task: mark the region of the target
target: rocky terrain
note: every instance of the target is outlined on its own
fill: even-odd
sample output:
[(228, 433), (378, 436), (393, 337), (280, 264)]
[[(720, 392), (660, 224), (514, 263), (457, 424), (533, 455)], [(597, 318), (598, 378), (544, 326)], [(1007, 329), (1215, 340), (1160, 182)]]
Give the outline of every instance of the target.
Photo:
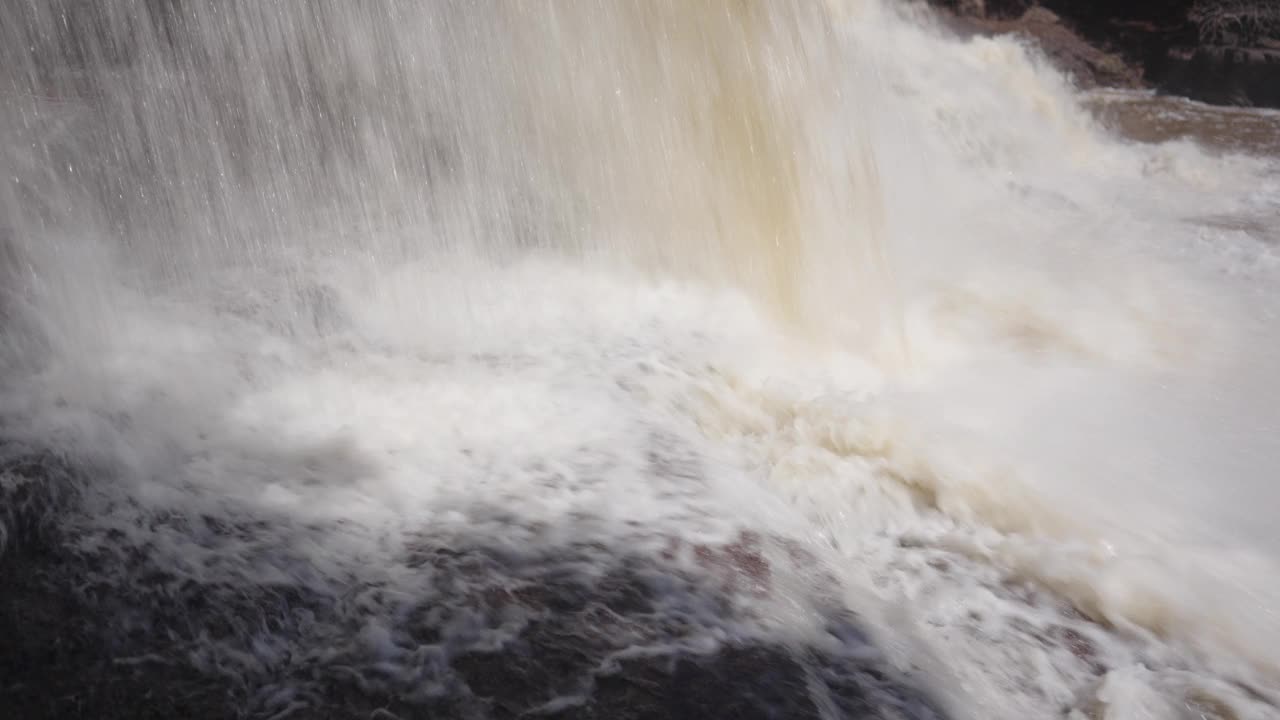
[[(85, 527), (84, 477), (50, 454), (24, 455), (0, 443), (0, 677), (0, 715), (24, 720), (83, 718), (106, 720), (261, 718), (406, 720), (439, 717), (500, 720), (530, 716), (576, 720), (673, 720), (682, 718), (819, 719), (824, 712), (858, 720), (943, 720), (926, 691), (891, 669), (849, 612), (837, 607), (824, 614), (833, 642), (826, 647), (796, 647), (748, 637), (705, 645), (694, 617), (710, 608), (726, 620), (743, 619), (737, 598), (768, 592), (773, 572), (761, 549), (770, 540), (750, 532), (720, 548), (674, 539), (658, 557), (617, 549), (607, 567), (599, 567), (601, 548), (573, 545), (521, 552), (484, 537), (421, 537), (406, 567), (436, 578), (437, 597), (415, 598), (386, 585), (356, 583), (342, 595), (317, 594), (286, 585), (238, 586), (173, 577), (140, 551), (123, 563), (85, 551), (75, 527)], [(410, 674), (370, 655), (372, 645), (413, 647)], [(391, 602), (399, 607), (384, 637), (364, 626), (372, 606)], [(262, 529), (254, 520), (219, 520), (217, 534), (247, 539)], [(686, 550), (698, 571), (690, 574), (673, 563)], [(346, 629), (339, 637), (316, 632), (335, 620)], [(156, 522), (188, 525), (194, 518), (170, 517)], [(799, 547), (792, 547), (795, 562), (812, 562)], [(289, 641), (286, 648), (271, 648), (267, 637)], [(500, 629), (507, 638), (496, 646), (489, 639)], [(215, 645), (230, 654), (207, 653)]]
[(1037, 40), (1048, 56), (1084, 87), (1144, 87), (1213, 104), (1280, 108), (1280, 3), (1258, 0), (931, 0), (960, 32), (991, 34), (1016, 33)]

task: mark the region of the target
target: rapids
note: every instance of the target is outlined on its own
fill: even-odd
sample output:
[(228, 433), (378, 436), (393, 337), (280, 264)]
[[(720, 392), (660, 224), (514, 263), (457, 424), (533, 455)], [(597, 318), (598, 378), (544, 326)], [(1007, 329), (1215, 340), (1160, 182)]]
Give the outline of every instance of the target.
[[(1153, 98), (1082, 94), (1031, 48), (1009, 38), (952, 38), (922, 7), (885, 0), (761, 1), (208, 2), (33, 0), (0, 6), (0, 549), (12, 557), (43, 527), (84, 567), (74, 584), (89, 597), (122, 597), (101, 620), (126, 634), (169, 638), (164, 662), (233, 681), (246, 712), (267, 718), (305, 709), (338, 676), (418, 701), (480, 691), (457, 659), (475, 648), (515, 653), (534, 610), (483, 615), (467, 587), (537, 588), (540, 568), (601, 583), (618, 557), (655, 561), (646, 625), (604, 625), (581, 681), (533, 690), (542, 712), (589, 706), (593, 687), (634, 657), (699, 656), (749, 641), (869, 657), (930, 700), (874, 705), (885, 716), (1019, 719), (1280, 718), (1279, 441), (1280, 171), (1275, 114), (1233, 110), (1258, 142), (1205, 144), (1176, 132), (1147, 138), (1104, 110)], [(811, 668), (805, 684), (821, 717), (852, 716), (832, 681)], [(697, 585), (724, 569), (707, 547), (730, 557), (725, 606), (706, 602)], [(857, 617), (858, 633), (833, 631), (832, 613)], [(478, 566), (449, 552), (483, 547)]]

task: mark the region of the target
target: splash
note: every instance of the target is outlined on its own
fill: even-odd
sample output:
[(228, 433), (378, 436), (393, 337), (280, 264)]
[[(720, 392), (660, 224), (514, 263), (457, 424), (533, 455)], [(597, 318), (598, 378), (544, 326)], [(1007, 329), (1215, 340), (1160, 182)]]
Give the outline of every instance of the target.
[[(318, 256), (363, 255), (380, 268), (445, 248), (495, 258), (514, 248), (532, 246), (699, 282), (740, 287), (784, 322), (811, 336), (833, 322), (823, 309), (847, 288), (844, 315), (867, 342), (876, 338), (883, 293), (881, 206), (873, 153), (845, 80), (831, 22), (819, 6), (729, 2), (587, 3), (569, 10), (555, 3), (458, 3), (427, 7), (354, 8), (331, 2), (296, 10), (245, 3), (194, 7), (122, 2), (91, 8), (76, 3), (16, 9), (10, 23), (12, 127), (35, 138), (36, 159), (58, 189), (29, 191), (53, 198), (80, 196), (89, 202), (63, 222), (105, 229), (125, 251), (124, 261), (187, 284), (223, 265), (265, 265)], [(53, 97), (89, 116), (69, 135), (52, 132)]]
[[(127, 607), (124, 626), (171, 634), (196, 672), (236, 678), (244, 705), (265, 716), (316, 703), (324, 684), (350, 681), (417, 701), (485, 696), (473, 659), (545, 632), (585, 648), (571, 684), (543, 683), (522, 709), (579, 707), (636, 657), (689, 657), (756, 640), (844, 659), (804, 668), (803, 692), (821, 717), (851, 712), (849, 688), (917, 718), (934, 711), (865, 679), (894, 676), (939, 697), (951, 717), (1276, 717), (1276, 534), (1264, 509), (1274, 504), (1277, 271), (1269, 229), (1280, 214), (1273, 157), (1214, 153), (1185, 140), (1139, 146), (1111, 135), (1037, 52), (1010, 39), (952, 39), (916, 6), (875, 3), (694, 2), (197, 3), (69, 1), (0, 8), (2, 205), (0, 268), (0, 485), (6, 548), (50, 537)], [(585, 587), (618, 615), (605, 633), (541, 624), (554, 606), (589, 619)], [(851, 632), (832, 607), (853, 610), (869, 636)]]

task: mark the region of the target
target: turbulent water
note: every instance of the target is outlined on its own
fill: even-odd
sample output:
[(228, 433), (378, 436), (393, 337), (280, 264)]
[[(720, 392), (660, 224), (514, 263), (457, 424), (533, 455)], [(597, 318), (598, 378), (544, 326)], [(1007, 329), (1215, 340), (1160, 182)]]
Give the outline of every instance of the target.
[[(646, 589), (642, 623), (612, 604), (560, 638), (588, 659), (527, 692), (543, 713), (590, 706), (594, 692), (635, 658), (706, 656), (751, 642), (863, 659), (930, 699), (870, 702), (889, 718), (1280, 718), (1280, 526), (1276, 526), (1280, 356), (1280, 172), (1273, 115), (1232, 111), (1205, 146), (1158, 121), (1175, 113), (1195, 127), (1194, 105), (1100, 121), (1089, 108), (1158, 102), (1133, 96), (1085, 98), (1032, 50), (1009, 38), (951, 38), (921, 9), (888, 2), (197, 2), (8, 2), (0, 10), (0, 539), (10, 556), (46, 536), (82, 567), (75, 583), (140, 658), (233, 680), (241, 707), (262, 717), (305, 710), (339, 677), (416, 701), (487, 694), (463, 661), (475, 650), (514, 653), (557, 603), (524, 599), (566, 580), (606, 590), (621, 561)], [(803, 687), (822, 717), (851, 716), (833, 661), (808, 665)]]

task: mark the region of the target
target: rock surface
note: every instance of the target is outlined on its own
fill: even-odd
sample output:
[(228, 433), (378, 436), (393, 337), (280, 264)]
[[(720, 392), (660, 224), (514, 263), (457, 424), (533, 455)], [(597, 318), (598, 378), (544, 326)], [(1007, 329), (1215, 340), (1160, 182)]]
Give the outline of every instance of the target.
[(986, 21), (985, 27), (991, 31), (1001, 33), (1016, 33), (1034, 39), (1054, 63), (1070, 75), (1083, 87), (1137, 87), (1141, 85), (1141, 70), (1126, 61), (1117, 53), (1105, 51), (1087, 41), (1056, 13), (1042, 6), (1032, 6), (1016, 19), (998, 19)]
[(1166, 74), (1159, 88), (1166, 92), (1213, 104), (1250, 106), (1280, 108), (1280, 50), (1214, 46), (1201, 46), (1193, 50), (1177, 49), (1170, 52)]
[(954, 24), (963, 31), (988, 34), (1015, 33), (1034, 39), (1051, 59), (1083, 87), (1144, 87), (1213, 104), (1280, 107), (1280, 4), (1254, 0), (928, 0), (953, 18)]
[[(431, 578), (434, 596), (426, 600), (391, 587), (354, 583), (337, 595), (319, 594), (295, 585), (223, 584), (171, 577), (142, 552), (106, 569), (79, 545), (77, 528), (85, 520), (78, 476), (51, 455), (9, 456), (0, 445), (0, 528), (7, 532), (0, 559), (0, 715), (28, 720), (89, 718), (105, 720), (256, 718), (409, 720), (413, 718), (505, 719), (530, 716), (578, 720), (819, 719), (819, 704), (851, 719), (943, 720), (926, 695), (884, 661), (848, 611), (836, 608), (820, 613), (833, 642), (805, 648), (733, 632), (708, 645), (699, 620), (711, 614), (739, 627), (754, 624), (734, 598), (769, 591), (772, 570), (758, 549), (767, 539), (747, 531), (736, 541), (715, 548), (670, 538), (669, 550), (651, 557), (570, 545), (519, 553), (488, 538), (448, 539), (425, 535), (410, 547), (404, 568)], [(253, 523), (218, 522), (225, 532), (255, 532)], [(695, 572), (670, 561), (679, 552), (693, 557)], [(378, 615), (376, 609), (390, 605), (396, 612)]]

